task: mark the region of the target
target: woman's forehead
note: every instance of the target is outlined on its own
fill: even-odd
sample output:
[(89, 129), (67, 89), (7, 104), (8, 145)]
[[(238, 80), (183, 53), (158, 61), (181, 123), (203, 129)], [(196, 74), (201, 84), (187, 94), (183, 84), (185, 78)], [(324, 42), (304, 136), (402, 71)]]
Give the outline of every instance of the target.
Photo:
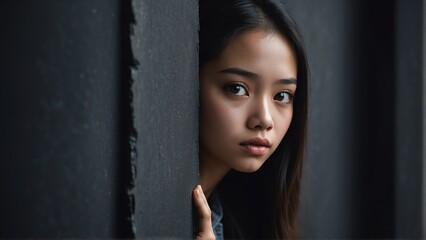
[(286, 75), (284, 77), (296, 77), (296, 60), (292, 48), (285, 37), (278, 33), (259, 29), (248, 31), (239, 34), (232, 39), (217, 58), (213, 61), (217, 69), (218, 68), (238, 67), (254, 71), (273, 71), (280, 75)]

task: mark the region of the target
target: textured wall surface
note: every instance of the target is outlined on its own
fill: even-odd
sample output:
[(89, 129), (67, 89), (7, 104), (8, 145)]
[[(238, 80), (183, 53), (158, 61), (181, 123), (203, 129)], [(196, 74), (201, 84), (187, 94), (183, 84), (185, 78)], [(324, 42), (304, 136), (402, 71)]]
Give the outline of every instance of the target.
[(1, 42), (0, 46), (1, 112), (0, 156), (1, 198), (1, 238), (95, 238), (168, 237), (192, 238), (192, 221), (191, 192), (197, 181), (198, 163), (198, 14), (196, 1), (147, 1), (143, 0), (127, 1), (54, 1), (47, 0), (42, 2), (24, 1), (0, 1)]
[(0, 132), (1, 218), (1, 238), (90, 238), (94, 237), (103, 238), (117, 237), (121, 214), (120, 191), (121, 148), (120, 138), (120, 68), (121, 64), (119, 51), (120, 37), (120, 3), (114, 0), (70, 1), (46, 0), (42, 1), (0, 1), (0, 25), (1, 33), (0, 56), (1, 128)]
[(134, 192), (135, 199), (135, 206), (134, 225), (136, 229), (136, 237), (143, 237), (192, 238), (191, 192), (197, 182), (198, 162), (198, 47), (198, 14), (197, 1), (171, 1), (163, 0), (153, 1), (133, 0), (133, 11), (135, 16), (134, 33), (131, 39), (134, 57), (138, 63), (133, 72), (134, 124), (137, 135), (136, 149), (137, 153), (136, 164), (137, 170)]

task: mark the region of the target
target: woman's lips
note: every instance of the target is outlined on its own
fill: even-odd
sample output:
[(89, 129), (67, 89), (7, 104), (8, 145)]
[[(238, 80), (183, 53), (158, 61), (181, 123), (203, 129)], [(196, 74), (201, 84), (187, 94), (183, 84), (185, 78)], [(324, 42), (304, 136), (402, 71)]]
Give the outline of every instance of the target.
[(271, 145), (268, 139), (256, 138), (245, 141), (239, 144), (246, 150), (246, 151), (253, 155), (262, 155), (266, 154), (271, 146)]
[(267, 153), (268, 149), (268, 147), (256, 145), (242, 145), (243, 148), (251, 154), (254, 155), (263, 155)]

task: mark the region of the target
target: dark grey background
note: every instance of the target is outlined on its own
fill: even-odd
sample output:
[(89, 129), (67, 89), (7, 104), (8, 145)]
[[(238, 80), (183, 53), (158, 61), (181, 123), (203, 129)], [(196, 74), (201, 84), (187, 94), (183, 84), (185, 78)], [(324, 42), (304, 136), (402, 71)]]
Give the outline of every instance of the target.
[(426, 201), (424, 180), (425, 170), (425, 132), (424, 117), (426, 106), (424, 98), (425, 75), (424, 68), (426, 40), (424, 36), (425, 2), (421, 0), (380, 0), (376, 1), (328, 0), (287, 0), (289, 7), (302, 29), (311, 62), (312, 76), (308, 154), (304, 173), (301, 215), (301, 236), (308, 238), (424, 238), (426, 226), (424, 210)]

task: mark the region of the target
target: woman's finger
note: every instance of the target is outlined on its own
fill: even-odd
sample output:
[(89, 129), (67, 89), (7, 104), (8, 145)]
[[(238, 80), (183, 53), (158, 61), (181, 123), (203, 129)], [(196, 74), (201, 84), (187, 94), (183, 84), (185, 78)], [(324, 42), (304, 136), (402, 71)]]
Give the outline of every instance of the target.
[(204, 194), (200, 185), (199, 185), (194, 189), (193, 193), (194, 197), (194, 202), (198, 212), (199, 216), (199, 224), (198, 222), (199, 227), (199, 231), (197, 237), (197, 239), (215, 239), (215, 237), (212, 226), (211, 217), (211, 211), (206, 198)]

